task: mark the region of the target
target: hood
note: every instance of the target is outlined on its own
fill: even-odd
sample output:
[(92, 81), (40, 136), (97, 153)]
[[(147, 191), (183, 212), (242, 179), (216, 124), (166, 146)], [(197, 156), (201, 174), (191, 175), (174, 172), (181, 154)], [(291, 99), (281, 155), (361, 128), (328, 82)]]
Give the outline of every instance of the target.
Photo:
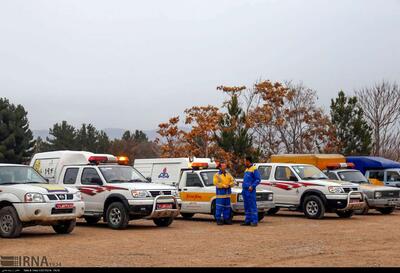
[(393, 187), (389, 187), (385, 186), (370, 184), (364, 184), (366, 185), (361, 184), (360, 187), (362, 190), (379, 191), (400, 191), (400, 189), (397, 189)]
[(55, 184), (15, 184), (10, 186), (17, 190), (23, 191), (27, 193), (30, 192), (34, 192), (43, 194), (60, 193), (76, 193), (77, 191), (76, 189), (65, 187), (61, 185)]
[(334, 186), (355, 187), (359, 187), (359, 185), (357, 184), (346, 181), (333, 180), (327, 179), (323, 179), (321, 180), (302, 180), (301, 182), (317, 184), (325, 186)]
[(175, 190), (176, 188), (172, 186), (162, 184), (154, 183), (144, 183), (137, 182), (133, 183), (111, 183), (107, 185), (111, 186), (111, 185), (116, 187), (127, 188), (131, 190)]

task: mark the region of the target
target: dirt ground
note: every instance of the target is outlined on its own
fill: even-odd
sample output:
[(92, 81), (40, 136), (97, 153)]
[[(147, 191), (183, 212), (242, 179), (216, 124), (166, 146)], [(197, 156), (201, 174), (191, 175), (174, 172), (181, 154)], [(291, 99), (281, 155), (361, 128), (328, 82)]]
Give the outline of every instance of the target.
[(103, 222), (91, 227), (83, 222), (79, 223), (73, 233), (68, 235), (56, 235), (50, 227), (31, 227), (24, 230), (20, 239), (0, 239), (0, 255), (15, 256), (25, 255), (32, 256), (47, 256), (48, 262), (59, 263), (63, 266), (161, 266), (165, 267), (182, 266), (333, 266), (400, 266), (400, 210), (393, 214), (385, 216), (374, 212), (367, 216), (355, 216), (350, 219), (340, 219), (334, 214), (328, 214), (324, 220), (308, 220), (302, 214), (294, 212), (281, 212), (275, 216), (267, 217), (256, 227), (240, 227), (241, 216), (235, 218), (233, 226), (217, 226), (210, 216), (195, 216), (193, 220), (185, 220), (178, 218), (169, 228), (157, 228), (152, 221), (144, 220), (130, 222), (129, 229), (120, 231), (109, 229)]

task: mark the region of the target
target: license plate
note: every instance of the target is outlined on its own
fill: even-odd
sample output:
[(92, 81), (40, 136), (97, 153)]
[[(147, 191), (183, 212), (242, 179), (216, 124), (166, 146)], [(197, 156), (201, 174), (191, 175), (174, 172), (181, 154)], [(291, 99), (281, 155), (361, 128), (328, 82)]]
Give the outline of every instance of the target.
[(157, 209), (172, 209), (172, 206), (174, 205), (170, 204), (157, 204)]
[(70, 203), (65, 203), (61, 204), (56, 204), (55, 207), (57, 209), (69, 209), (74, 208), (74, 204)]
[(350, 199), (350, 203), (358, 203), (361, 201), (358, 199)]

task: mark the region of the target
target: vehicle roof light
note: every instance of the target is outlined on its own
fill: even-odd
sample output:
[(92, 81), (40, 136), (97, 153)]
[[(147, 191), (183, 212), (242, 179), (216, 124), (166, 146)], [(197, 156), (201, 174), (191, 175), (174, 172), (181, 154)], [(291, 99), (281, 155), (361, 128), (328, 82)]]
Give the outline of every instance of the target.
[(111, 156), (111, 157), (104, 155), (94, 155), (89, 157), (88, 160), (91, 164), (95, 164), (97, 165), (101, 163), (116, 163), (117, 161), (117, 159), (115, 157)]
[(195, 169), (201, 169), (208, 168), (208, 163), (204, 162), (194, 162), (190, 164), (190, 168)]
[(128, 165), (129, 163), (129, 158), (125, 156), (118, 156), (117, 158), (118, 164), (123, 165)]
[(355, 168), (355, 165), (352, 163), (337, 163), (335, 164), (328, 164), (327, 167), (328, 170), (342, 169), (347, 168), (347, 169), (351, 169)]

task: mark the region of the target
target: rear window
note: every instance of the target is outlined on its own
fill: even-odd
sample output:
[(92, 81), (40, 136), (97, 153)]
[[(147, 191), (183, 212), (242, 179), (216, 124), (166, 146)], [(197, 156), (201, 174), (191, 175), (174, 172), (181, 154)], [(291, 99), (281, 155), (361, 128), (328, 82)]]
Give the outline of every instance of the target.
[(65, 184), (75, 184), (76, 182), (77, 177), (79, 169), (77, 168), (68, 168), (65, 173), (64, 179), (63, 182)]

